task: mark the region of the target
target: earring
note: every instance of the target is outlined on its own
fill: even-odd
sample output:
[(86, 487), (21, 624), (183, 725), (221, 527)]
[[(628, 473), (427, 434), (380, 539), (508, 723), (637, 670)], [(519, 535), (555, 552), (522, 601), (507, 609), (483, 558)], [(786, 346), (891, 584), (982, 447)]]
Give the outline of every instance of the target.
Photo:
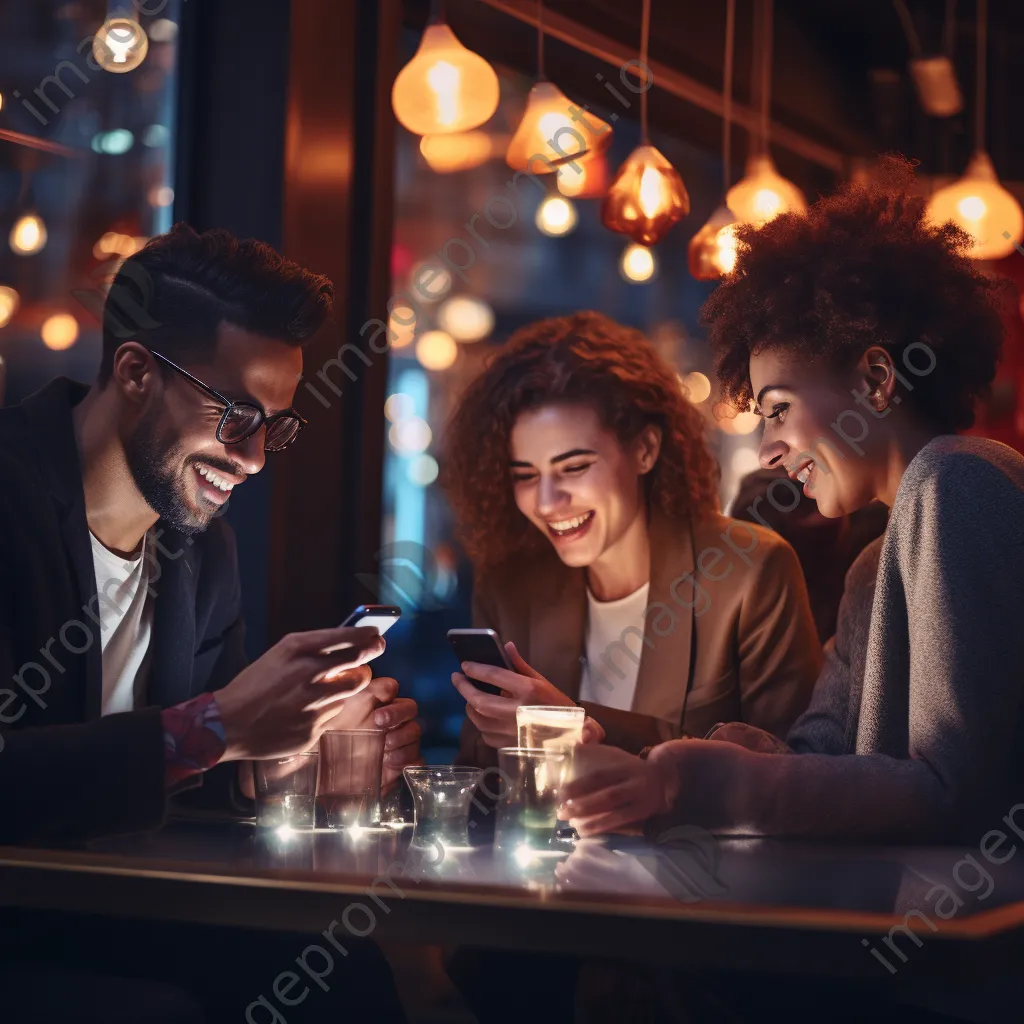
[(880, 390), (876, 390), (874, 393), (874, 399), (873, 404), (878, 411), (883, 411), (887, 405), (887, 400)]

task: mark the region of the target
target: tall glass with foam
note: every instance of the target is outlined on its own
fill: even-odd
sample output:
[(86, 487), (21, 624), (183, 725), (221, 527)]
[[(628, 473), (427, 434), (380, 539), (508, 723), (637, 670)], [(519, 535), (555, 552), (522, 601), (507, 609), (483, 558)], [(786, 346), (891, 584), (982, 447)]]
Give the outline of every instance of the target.
[(564, 750), (582, 742), (584, 721), (586, 716), (585, 709), (577, 706), (519, 706), (517, 712), (518, 747), (522, 748), (552, 750)]

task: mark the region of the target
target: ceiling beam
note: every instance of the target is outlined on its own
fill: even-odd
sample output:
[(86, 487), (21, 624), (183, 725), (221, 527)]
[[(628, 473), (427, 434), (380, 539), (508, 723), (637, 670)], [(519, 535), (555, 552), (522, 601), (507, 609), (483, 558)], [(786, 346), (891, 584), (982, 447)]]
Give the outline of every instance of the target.
[[(562, 14), (546, 9), (543, 16), (543, 27), (545, 34), (620, 69), (638, 56), (636, 48), (621, 43)], [(656, 85), (667, 92), (719, 117), (725, 115), (722, 93), (676, 70), (668, 65), (648, 58), (648, 62)], [(770, 127), (770, 135), (772, 143), (842, 176), (848, 172), (849, 157), (840, 152), (772, 120)], [(538, 26), (537, 7), (530, 4), (528, 8), (512, 0), (479, 0), (489, 7), (534, 28)], [(734, 100), (732, 107), (732, 122), (752, 133), (758, 133), (760, 122), (759, 112)], [(640, 77), (632, 64), (628, 70)]]

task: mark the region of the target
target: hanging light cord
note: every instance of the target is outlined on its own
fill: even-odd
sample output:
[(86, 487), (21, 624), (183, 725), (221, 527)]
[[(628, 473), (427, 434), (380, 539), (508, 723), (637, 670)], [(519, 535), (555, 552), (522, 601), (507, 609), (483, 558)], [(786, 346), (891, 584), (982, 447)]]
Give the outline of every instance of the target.
[(545, 76), (544, 73), (544, 36), (543, 19), (544, 9), (543, 0), (538, 0), (538, 7), (537, 20), (538, 30), (537, 53), (538, 80), (543, 80)]
[(985, 135), (986, 81), (987, 37), (987, 0), (977, 0), (977, 25), (976, 40), (977, 44), (976, 63), (976, 80), (975, 145), (976, 152), (984, 149)]
[(760, 126), (761, 142), (763, 153), (767, 154), (769, 150), (769, 132), (770, 100), (772, 69), (772, 35), (773, 21), (772, 0), (763, 0), (762, 48), (761, 57), (761, 99)]
[(644, 0), (642, 11), (640, 60), (645, 78), (644, 85), (644, 90), (641, 94), (640, 108), (642, 137), (645, 144), (649, 141), (648, 136), (647, 99), (650, 88), (648, 65), (648, 49), (650, 22), (650, 0)]
[(723, 89), (723, 194), (727, 191), (730, 183), (732, 94), (735, 17), (735, 0), (727, 0), (725, 52), (724, 56)]

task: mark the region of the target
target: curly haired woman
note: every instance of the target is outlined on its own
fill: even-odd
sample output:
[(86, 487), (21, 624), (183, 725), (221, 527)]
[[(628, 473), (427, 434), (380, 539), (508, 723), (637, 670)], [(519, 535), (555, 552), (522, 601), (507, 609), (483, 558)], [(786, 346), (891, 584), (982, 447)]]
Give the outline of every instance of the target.
[[(786, 468), (783, 490), (801, 485), (825, 516), (842, 516), (877, 498), (891, 507), (888, 528), (850, 568), (837, 631), (810, 708), (788, 739), (796, 754), (760, 754), (726, 742), (670, 743), (657, 748), (646, 762), (612, 752), (594, 775), (569, 789), (570, 815), (582, 833), (614, 829), (661, 815), (724, 832), (933, 842), (960, 838), (973, 842), (1001, 823), (1024, 836), (1024, 830), (1024, 632), (1024, 457), (998, 442), (955, 434), (972, 425), (975, 401), (993, 380), (1003, 334), (997, 285), (966, 258), (969, 237), (951, 224), (936, 228), (925, 220), (923, 200), (910, 195), (910, 168), (891, 157), (883, 166), (888, 182), (868, 188), (851, 186), (815, 204), (807, 217), (783, 216), (757, 231), (744, 229), (738, 266), (703, 307), (723, 387), (741, 406), (753, 398), (766, 421), (760, 452), (762, 466)], [(612, 780), (614, 802), (601, 792)]]
[[(474, 624), (495, 629), (504, 640), (513, 671), (466, 663), (452, 681), (468, 703), (460, 761), (493, 764), (495, 748), (515, 743), (517, 705), (582, 705), (608, 742), (631, 752), (682, 735), (703, 736), (718, 722), (740, 720), (782, 736), (807, 704), (820, 663), (820, 650), (799, 565), (791, 547), (768, 530), (717, 514), (717, 467), (704, 445), (701, 418), (684, 395), (677, 376), (642, 334), (591, 311), (535, 323), (517, 332), (462, 397), (447, 433), (445, 481), (476, 576)], [(468, 682), (467, 674), (501, 688), (502, 695), (486, 694)]]

